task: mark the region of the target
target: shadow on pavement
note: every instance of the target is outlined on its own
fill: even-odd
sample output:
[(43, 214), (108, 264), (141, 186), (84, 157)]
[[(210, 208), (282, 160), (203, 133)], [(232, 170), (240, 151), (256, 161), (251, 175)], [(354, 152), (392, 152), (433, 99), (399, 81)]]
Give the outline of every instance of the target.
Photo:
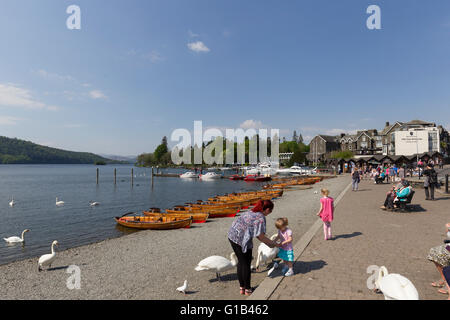
[(294, 270), (294, 274), (303, 274), (316, 270), (323, 268), (323, 267), (328, 264), (324, 261), (322, 260), (318, 260), (314, 261), (310, 261), (306, 262), (302, 261), (296, 261), (293, 266)]
[(342, 238), (345, 239), (356, 237), (362, 235), (362, 233), (360, 232), (354, 232), (350, 234), (338, 235), (331, 238), (332, 241)]

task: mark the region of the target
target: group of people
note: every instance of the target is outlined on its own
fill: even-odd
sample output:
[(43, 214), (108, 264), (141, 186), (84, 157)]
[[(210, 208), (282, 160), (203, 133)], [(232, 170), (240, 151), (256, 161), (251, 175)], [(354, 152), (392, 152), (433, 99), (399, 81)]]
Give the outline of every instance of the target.
[[(256, 238), (270, 248), (279, 247), (278, 257), (285, 263), (281, 271), (287, 277), (294, 275), (293, 264), (294, 260), (293, 241), (293, 235), (292, 231), (288, 226), (288, 218), (278, 218), (275, 223), (278, 233), (275, 239), (272, 240), (266, 236), (266, 216), (270, 215), (274, 207), (273, 201), (268, 200), (260, 200), (251, 211), (245, 212), (236, 219), (234, 221), (228, 232), (228, 239), (238, 259), (237, 268), (237, 274), (240, 286), (240, 294), (248, 296), (252, 294), (251, 281), (251, 266), (253, 243), (253, 238)], [(323, 220), (324, 239), (329, 241), (332, 237), (331, 230), (331, 223), (334, 217), (334, 199), (330, 197), (328, 189), (321, 189), (322, 197), (320, 200), (320, 209), (317, 215)]]

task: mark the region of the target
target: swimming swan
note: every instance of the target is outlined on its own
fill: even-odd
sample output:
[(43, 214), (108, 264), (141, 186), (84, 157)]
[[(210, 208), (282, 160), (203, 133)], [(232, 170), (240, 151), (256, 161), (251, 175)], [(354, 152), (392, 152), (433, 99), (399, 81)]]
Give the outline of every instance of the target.
[(38, 271), (42, 271), (42, 267), (47, 266), (50, 268), (52, 263), (55, 259), (56, 257), (56, 253), (54, 250), (54, 246), (58, 246), (58, 240), (57, 242), (56, 240), (52, 242), (51, 249), (51, 254), (47, 254), (43, 255), (39, 258), (38, 265)]
[(375, 282), (376, 289), (380, 290), (384, 294), (385, 300), (419, 300), (419, 296), (417, 290), (410, 280), (401, 275), (397, 274), (389, 274), (387, 268), (383, 266), (379, 268), (378, 278)]
[(24, 243), (24, 235), (25, 233), (30, 231), (29, 229), (25, 229), (22, 233), (21, 238), (20, 237), (14, 236), (8, 238), (4, 238), (4, 240), (8, 243)]
[(14, 206), (16, 202), (15, 203), (13, 196), (12, 199), (9, 203), (9, 206), (12, 207)]
[(62, 206), (66, 203), (63, 201), (58, 201), (58, 199), (56, 196), (56, 206)]
[(217, 277), (218, 281), (221, 281), (220, 277), (220, 273), (230, 270), (237, 265), (237, 258), (235, 253), (233, 252), (230, 256), (231, 261), (221, 256), (211, 256), (201, 260), (195, 268), (196, 271), (208, 271), (215, 272)]
[(99, 202), (89, 201), (90, 206), (97, 206), (101, 204)]

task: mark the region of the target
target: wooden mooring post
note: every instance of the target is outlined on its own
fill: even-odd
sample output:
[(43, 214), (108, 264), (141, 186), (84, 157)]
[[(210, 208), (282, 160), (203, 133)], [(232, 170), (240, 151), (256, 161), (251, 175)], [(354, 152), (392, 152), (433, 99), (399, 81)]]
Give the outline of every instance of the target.
[(154, 176), (154, 168), (152, 165), (151, 172), (151, 182), (153, 186)]
[(134, 170), (132, 167), (131, 172), (131, 184), (133, 187), (134, 183)]
[(114, 168), (114, 184), (116, 185), (117, 170), (118, 169)]
[(449, 192), (449, 174), (446, 174), (445, 177), (445, 190), (448, 195)]
[(99, 184), (99, 168), (96, 168), (96, 184)]

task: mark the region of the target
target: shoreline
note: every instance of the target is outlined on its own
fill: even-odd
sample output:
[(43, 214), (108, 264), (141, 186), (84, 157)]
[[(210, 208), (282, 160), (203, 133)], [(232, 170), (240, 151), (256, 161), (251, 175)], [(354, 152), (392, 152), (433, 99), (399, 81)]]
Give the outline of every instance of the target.
[[(226, 239), (226, 233), (233, 220), (225, 218), (211, 220), (204, 224), (193, 225), (190, 229), (182, 229), (167, 231), (141, 231), (57, 252), (57, 257), (50, 271), (37, 272), (37, 257), (11, 262), (0, 266), (0, 299), (196, 299), (246, 299), (239, 295), (236, 272), (232, 270), (222, 274), (222, 282), (217, 282), (212, 272), (197, 272), (193, 269), (199, 261), (211, 255), (220, 255), (228, 258), (232, 250)], [(312, 189), (286, 191), (281, 198), (275, 200), (275, 210), (267, 219), (267, 235), (275, 233), (274, 221), (281, 216), (288, 217), (297, 241), (317, 219), (315, 215), (318, 205), (320, 195), (313, 192), (325, 186), (336, 196), (348, 185), (347, 177), (343, 176), (332, 179), (327, 179), (314, 185)], [(71, 275), (66, 272), (69, 265), (77, 265), (81, 271), (81, 290), (68, 290), (65, 283)], [(256, 286), (264, 280), (267, 272), (263, 267), (261, 272), (252, 273), (252, 285)], [(187, 278), (190, 292), (187, 296), (178, 293), (175, 289), (182, 284)], [(259, 242), (254, 240), (254, 256)]]

